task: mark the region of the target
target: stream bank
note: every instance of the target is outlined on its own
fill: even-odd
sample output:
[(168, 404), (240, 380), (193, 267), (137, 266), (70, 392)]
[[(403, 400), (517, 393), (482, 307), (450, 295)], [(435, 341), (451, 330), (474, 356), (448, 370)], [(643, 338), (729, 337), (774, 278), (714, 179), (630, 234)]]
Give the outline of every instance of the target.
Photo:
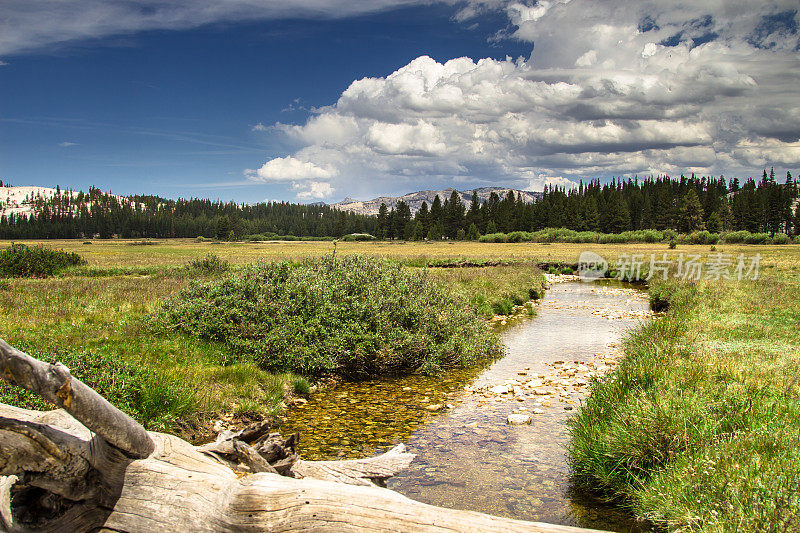
[[(554, 284), (537, 308), (537, 315), (503, 331), (504, 357), (471, 368), (453, 371), (441, 376), (415, 376), (340, 384), (315, 394), (289, 412), (280, 429), (282, 433), (301, 432), (300, 453), (310, 459), (363, 457), (384, 451), (397, 442), (404, 442), (417, 457), (410, 467), (388, 482), (388, 487), (414, 499), (435, 505), (484, 512), (513, 518), (620, 531), (637, 531), (637, 526), (624, 513), (606, 505), (573, 486), (564, 450), (568, 440), (565, 423), (586, 395), (591, 376), (607, 371), (620, 355), (619, 344), (626, 331), (650, 315), (645, 293), (614, 282), (583, 283), (572, 281)], [(509, 414), (530, 417), (530, 424), (509, 425)]]

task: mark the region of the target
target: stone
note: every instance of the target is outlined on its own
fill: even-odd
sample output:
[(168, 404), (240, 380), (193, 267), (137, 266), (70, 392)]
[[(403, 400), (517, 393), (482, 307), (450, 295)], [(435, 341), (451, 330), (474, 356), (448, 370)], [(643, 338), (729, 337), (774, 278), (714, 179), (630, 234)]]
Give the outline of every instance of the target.
[(498, 386), (491, 387), (488, 391), (494, 394), (507, 394), (509, 391), (509, 387), (505, 385), (496, 385)]
[(535, 408), (531, 411), (535, 414), (543, 414), (544, 412), (544, 410), (537, 408)]
[(443, 405), (441, 404), (433, 404), (426, 406), (425, 409), (431, 411), (437, 411), (443, 408)]
[(526, 414), (510, 414), (507, 418), (507, 423), (510, 425), (523, 425), (531, 423), (531, 419), (530, 415)]
[(574, 409), (573, 406), (569, 405), (565, 405), (567, 406), (564, 406), (564, 410), (570, 411)]

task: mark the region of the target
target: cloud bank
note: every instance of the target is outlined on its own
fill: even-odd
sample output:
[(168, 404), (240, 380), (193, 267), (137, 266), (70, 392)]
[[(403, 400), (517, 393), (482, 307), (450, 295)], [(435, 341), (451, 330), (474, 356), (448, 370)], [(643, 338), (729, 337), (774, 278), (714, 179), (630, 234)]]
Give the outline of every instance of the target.
[(327, 169), (331, 176), (316, 176), (317, 182), (339, 189), (367, 183), (375, 193), (402, 181), (416, 187), (438, 178), (461, 184), (499, 182), (534, 188), (598, 176), (688, 172), (750, 175), (763, 166), (792, 167), (800, 166), (800, 55), (798, 51), (798, 13), (791, 2), (740, 3), (727, 0), (701, 3), (558, 0), (535, 3), (472, 2), (455, 15), (464, 22), (488, 9), (504, 9), (511, 25), (501, 37), (533, 43), (532, 57), (500, 60), (459, 58), (440, 63), (424, 55), (384, 78), (364, 78), (353, 82), (332, 106), (320, 109), (303, 124), (277, 124), (272, 126), (302, 146), (291, 158)]

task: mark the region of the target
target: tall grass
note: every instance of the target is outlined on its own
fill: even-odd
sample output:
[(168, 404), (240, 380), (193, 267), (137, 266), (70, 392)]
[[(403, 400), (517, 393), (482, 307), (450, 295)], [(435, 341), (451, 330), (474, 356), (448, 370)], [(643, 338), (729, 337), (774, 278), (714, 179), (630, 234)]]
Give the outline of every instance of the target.
[(408, 269), (384, 260), (355, 256), (329, 257), (299, 262), (258, 263), (214, 281), (192, 285), (167, 302), (152, 322), (158, 331), (179, 331), (198, 337), (221, 342), (236, 353), (256, 361), (262, 368), (320, 375), (334, 373), (352, 377), (421, 371), (430, 372), (443, 368), (468, 364), (498, 349), (498, 342), (475, 312), (418, 269)]
[(800, 289), (797, 284), (776, 278), (751, 282), (702, 282), (695, 285), (674, 283), (650, 289), (671, 304), (666, 316), (641, 327), (625, 341), (626, 356), (610, 375), (594, 381), (589, 399), (570, 424), (571, 442), (569, 453), (579, 481), (625, 503), (637, 515), (672, 530), (705, 531), (795, 531), (800, 529), (800, 403), (800, 339)]
[[(236, 362), (236, 355), (214, 343), (178, 334), (155, 336), (141, 327), (142, 319), (158, 308), (160, 301), (178, 292), (187, 281), (186, 268), (167, 268), (160, 275), (141, 275), (83, 276), (74, 271), (67, 277), (15, 280), (11, 291), (0, 291), (0, 337), (44, 361), (63, 361), (76, 375), (150, 429), (169, 431), (188, 429), (207, 418), (231, 412), (235, 406), (250, 402), (263, 414), (277, 414), (293, 376), (263, 372), (252, 362)], [(51, 408), (22, 390), (0, 383), (0, 402), (31, 408)]]
[(537, 300), (543, 297), (546, 281), (537, 267), (526, 264), (516, 264), (490, 267), (443, 268), (430, 270), (429, 275), (445, 285), (484, 317), (500, 314), (506, 315), (511, 313), (515, 305), (521, 305), (530, 300)]

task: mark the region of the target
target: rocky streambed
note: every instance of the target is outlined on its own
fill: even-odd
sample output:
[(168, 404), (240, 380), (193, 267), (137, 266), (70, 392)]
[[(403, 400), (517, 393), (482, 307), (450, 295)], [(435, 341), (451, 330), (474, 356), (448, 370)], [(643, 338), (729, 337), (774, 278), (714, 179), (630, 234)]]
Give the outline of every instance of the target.
[(586, 397), (592, 377), (608, 372), (621, 356), (620, 343), (626, 331), (651, 315), (644, 292), (613, 282), (583, 283), (567, 276), (550, 278), (551, 286), (533, 318), (508, 320), (502, 335), (506, 351), (504, 357), (477, 367), (432, 377), (419, 376), (341, 384), (319, 392), (291, 410), (281, 428), (282, 433), (299, 431), (302, 436), (299, 450), (304, 457), (315, 459), (369, 456), (403, 441), (417, 457), (410, 467), (388, 482), (389, 487), (414, 499), (440, 506), (480, 511), (515, 518), (618, 531), (636, 531), (641, 529), (625, 515), (573, 486), (565, 451), (568, 440), (565, 423)]

